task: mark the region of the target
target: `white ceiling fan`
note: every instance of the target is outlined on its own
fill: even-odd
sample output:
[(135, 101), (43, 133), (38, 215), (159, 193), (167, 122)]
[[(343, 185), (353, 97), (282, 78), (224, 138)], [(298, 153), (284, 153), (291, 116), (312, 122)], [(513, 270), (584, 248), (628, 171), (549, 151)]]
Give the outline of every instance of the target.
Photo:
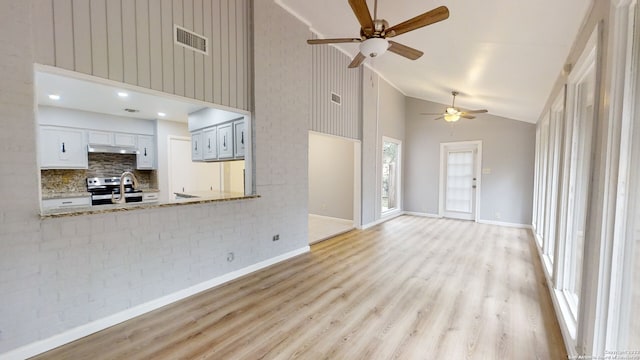
[(450, 122), (457, 122), (460, 118), (473, 119), (476, 117), (470, 114), (486, 113), (489, 111), (485, 109), (477, 110), (468, 110), (464, 111), (459, 108), (455, 108), (455, 97), (460, 93), (457, 91), (452, 91), (453, 98), (452, 105), (445, 109), (444, 113), (421, 113), (421, 115), (441, 115), (433, 120), (438, 120), (444, 118), (445, 121)]

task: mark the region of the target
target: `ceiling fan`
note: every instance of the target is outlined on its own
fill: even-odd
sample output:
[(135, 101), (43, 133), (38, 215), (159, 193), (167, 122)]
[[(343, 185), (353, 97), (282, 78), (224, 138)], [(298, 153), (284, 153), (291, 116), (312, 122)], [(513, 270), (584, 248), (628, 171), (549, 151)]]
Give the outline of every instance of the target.
[(441, 115), (433, 120), (438, 120), (444, 118), (445, 121), (450, 122), (457, 122), (460, 118), (473, 119), (476, 117), (469, 114), (487, 113), (489, 111), (485, 109), (477, 110), (460, 111), (460, 109), (455, 107), (455, 97), (460, 93), (457, 91), (452, 91), (453, 99), (451, 107), (447, 107), (444, 113), (421, 113), (421, 115)]
[(371, 16), (366, 0), (349, 0), (350, 5), (361, 26), (359, 38), (309, 39), (307, 43), (313, 45), (319, 44), (340, 43), (360, 43), (360, 51), (354, 58), (348, 67), (355, 68), (361, 65), (367, 57), (373, 58), (381, 55), (388, 50), (392, 52), (412, 60), (416, 60), (423, 55), (422, 51), (415, 49), (387, 39), (449, 18), (449, 12), (447, 7), (441, 6), (391, 27), (386, 20), (377, 18), (377, 0), (375, 0), (373, 18)]

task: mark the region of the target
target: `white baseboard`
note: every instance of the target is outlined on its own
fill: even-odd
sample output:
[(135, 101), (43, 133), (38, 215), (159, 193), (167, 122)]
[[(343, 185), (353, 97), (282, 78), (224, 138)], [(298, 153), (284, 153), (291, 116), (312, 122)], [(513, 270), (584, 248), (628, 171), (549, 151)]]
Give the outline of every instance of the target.
[(375, 221), (361, 226), (360, 229), (364, 230), (380, 224), (395, 218), (404, 214), (404, 212), (402, 211), (398, 211), (387, 215), (386, 216)]
[(437, 214), (425, 213), (421, 212), (405, 211), (404, 214), (413, 216), (417, 216), (435, 218), (441, 218), (443, 217)]
[(136, 317), (159, 308), (220, 285), (267, 267), (310, 251), (310, 247), (306, 246), (280, 255), (232, 272), (223, 275), (151, 301), (138, 305), (126, 310), (69, 330), (46, 339), (41, 340), (21, 347), (0, 355), (0, 359), (5, 360), (19, 360), (28, 358), (45, 352), (73, 341)]
[(327, 216), (315, 214), (311, 214), (310, 212), (309, 217), (320, 219), (324, 219), (339, 222), (350, 225), (354, 223), (354, 221), (353, 220), (340, 218)]
[(484, 220), (480, 219), (479, 221), (478, 219), (478, 223), (485, 224), (501, 226), (506, 227), (510, 227), (526, 229), (531, 229), (531, 225), (525, 224), (512, 223), (488, 220)]

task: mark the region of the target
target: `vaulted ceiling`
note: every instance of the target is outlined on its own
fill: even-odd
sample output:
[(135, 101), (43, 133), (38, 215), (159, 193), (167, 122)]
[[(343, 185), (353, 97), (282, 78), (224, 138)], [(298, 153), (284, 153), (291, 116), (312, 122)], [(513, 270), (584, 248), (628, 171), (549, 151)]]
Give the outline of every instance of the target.
[[(378, 0), (378, 17), (387, 20), (391, 26), (442, 5), (447, 6), (450, 13), (449, 19), (396, 37), (392, 40), (424, 51), (424, 55), (414, 62), (389, 52), (373, 60), (367, 59), (366, 63), (408, 96), (446, 104), (451, 103), (451, 90), (460, 92), (455, 104), (470, 109), (486, 108), (492, 114), (528, 122), (536, 122), (542, 110), (554, 83), (561, 71), (573, 41), (591, 4), (589, 0), (535, 0), (524, 1), (502, 0)], [(321, 2), (308, 0), (275, 0), (284, 8), (308, 24), (319, 38), (358, 37), (360, 26), (347, 0), (326, 0)], [(336, 45), (351, 57), (358, 53), (358, 44), (347, 43)], [(369, 8), (373, 13), (374, 0), (367, 0)]]

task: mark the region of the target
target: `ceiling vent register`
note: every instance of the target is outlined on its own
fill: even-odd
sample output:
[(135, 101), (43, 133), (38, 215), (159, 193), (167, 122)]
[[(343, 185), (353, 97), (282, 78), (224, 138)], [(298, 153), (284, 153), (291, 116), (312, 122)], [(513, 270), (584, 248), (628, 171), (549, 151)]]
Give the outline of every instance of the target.
[(208, 39), (200, 34), (195, 33), (177, 25), (174, 25), (174, 39), (175, 43), (179, 45), (203, 54), (208, 56)]

